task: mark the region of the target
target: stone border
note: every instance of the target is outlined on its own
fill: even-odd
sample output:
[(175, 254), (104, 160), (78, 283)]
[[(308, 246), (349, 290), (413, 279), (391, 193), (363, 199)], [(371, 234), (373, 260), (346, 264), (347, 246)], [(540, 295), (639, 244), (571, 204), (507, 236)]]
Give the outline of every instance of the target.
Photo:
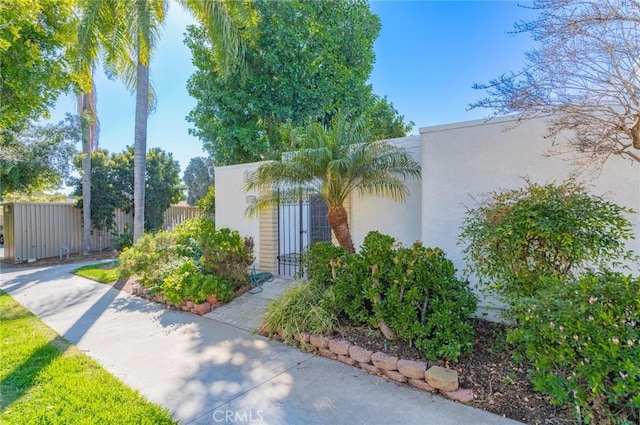
[[(353, 344), (347, 340), (338, 338), (334, 339), (326, 336), (301, 333), (293, 337), (302, 350), (314, 352), (324, 357), (344, 363), (351, 366), (358, 367), (370, 374), (378, 375), (397, 383), (408, 384), (416, 388), (433, 393), (437, 392), (450, 399), (465, 403), (471, 403), (476, 397), (471, 389), (460, 388), (457, 371), (426, 362), (403, 359), (380, 352), (374, 352)], [(263, 325), (259, 332), (263, 336), (270, 336)]]
[[(213, 295), (208, 296), (205, 302), (197, 304), (192, 301), (186, 300), (178, 304), (173, 303), (166, 299), (165, 294), (149, 294), (149, 289), (138, 283), (133, 283), (131, 286), (131, 294), (135, 295), (153, 302), (159, 303), (173, 309), (180, 310), (197, 314), (201, 316), (210, 312), (214, 309), (223, 304)], [(233, 295), (232, 300), (242, 295), (247, 291), (247, 287), (243, 285), (243, 287), (235, 291)]]

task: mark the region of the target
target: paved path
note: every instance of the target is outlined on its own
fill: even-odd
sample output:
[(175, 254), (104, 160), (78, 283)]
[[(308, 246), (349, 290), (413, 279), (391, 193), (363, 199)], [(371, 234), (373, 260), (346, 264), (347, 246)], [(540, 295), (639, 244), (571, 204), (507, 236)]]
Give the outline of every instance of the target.
[[(272, 294), (267, 283), (263, 295), (248, 295), (222, 308), (216, 317), (201, 317), (180, 311), (164, 309), (159, 305), (69, 273), (77, 264), (46, 268), (12, 269), (2, 265), (0, 287), (70, 342), (98, 361), (110, 372), (154, 402), (166, 407), (181, 424), (249, 423), (272, 424), (422, 424), (445, 425), (472, 424), (518, 424), (513, 421), (406, 386), (393, 383), (340, 363), (306, 353), (246, 331), (254, 326), (258, 310)], [(273, 291), (292, 282), (280, 281), (273, 284)], [(232, 311), (234, 305), (245, 312), (240, 317)], [(222, 320), (236, 321), (230, 325)]]
[(261, 325), (261, 318), (266, 308), (268, 302), (278, 297), (291, 286), (296, 284), (295, 280), (280, 278), (275, 278), (273, 281), (265, 283), (251, 292), (261, 290), (260, 292), (250, 293), (235, 299), (229, 303), (219, 307), (204, 316), (205, 317), (231, 325), (250, 332), (256, 330)]

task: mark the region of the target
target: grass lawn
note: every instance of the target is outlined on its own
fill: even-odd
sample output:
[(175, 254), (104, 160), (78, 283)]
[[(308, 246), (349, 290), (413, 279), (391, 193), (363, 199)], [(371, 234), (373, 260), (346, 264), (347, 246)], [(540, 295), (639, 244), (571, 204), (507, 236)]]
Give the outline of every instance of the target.
[(0, 290), (0, 424), (176, 424), (167, 411), (147, 401), (138, 393), (107, 372), (96, 362), (58, 335), (5, 293)]
[(72, 273), (101, 283), (114, 283), (118, 278), (118, 271), (117, 262), (113, 261), (111, 262), (95, 264), (84, 266), (74, 270)]

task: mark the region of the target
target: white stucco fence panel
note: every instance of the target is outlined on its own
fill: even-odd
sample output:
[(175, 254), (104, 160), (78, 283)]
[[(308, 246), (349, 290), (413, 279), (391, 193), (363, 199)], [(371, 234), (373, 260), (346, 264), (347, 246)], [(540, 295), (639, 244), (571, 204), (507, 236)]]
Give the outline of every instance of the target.
[(255, 245), (254, 254), (256, 258), (255, 264), (259, 264), (259, 247), (260, 242), (259, 221), (257, 217), (250, 218), (245, 215), (245, 211), (252, 196), (258, 196), (255, 192), (245, 192), (244, 187), (248, 174), (258, 168), (264, 162), (257, 162), (255, 163), (239, 164), (235, 165), (216, 167), (215, 172), (216, 185), (215, 212), (216, 227), (220, 228), (225, 227), (236, 230), (244, 237), (252, 237)]
[[(458, 237), (467, 207), (473, 208), (478, 205), (476, 200), (481, 194), (503, 189), (512, 189), (524, 186), (524, 177), (541, 184), (563, 180), (569, 177), (574, 168), (571, 163), (558, 156), (549, 157), (544, 155), (552, 146), (551, 140), (545, 139), (545, 125), (543, 120), (530, 121), (513, 128), (513, 118), (503, 118), (486, 122), (482, 120), (419, 129), (422, 139), (422, 239), (427, 246), (440, 246), (460, 271), (465, 267), (462, 252), (464, 246), (458, 245)], [(612, 156), (604, 166), (599, 175), (583, 174), (577, 179), (588, 182), (594, 195), (605, 195), (611, 201), (640, 211), (640, 165)], [(636, 238), (627, 245), (640, 255), (640, 216), (636, 213), (629, 217), (634, 225)], [(639, 265), (632, 265), (636, 273)]]
[[(408, 198), (403, 202), (399, 202), (386, 198), (375, 196), (363, 197), (354, 193), (351, 198), (351, 226), (353, 242), (358, 250), (367, 234), (373, 230), (392, 236), (405, 245), (409, 245), (421, 239), (421, 180), (410, 178), (405, 181), (410, 192)], [(414, 160), (421, 162), (421, 155), (420, 136), (410, 136), (404, 138), (388, 139), (390, 143), (404, 147), (412, 156)]]

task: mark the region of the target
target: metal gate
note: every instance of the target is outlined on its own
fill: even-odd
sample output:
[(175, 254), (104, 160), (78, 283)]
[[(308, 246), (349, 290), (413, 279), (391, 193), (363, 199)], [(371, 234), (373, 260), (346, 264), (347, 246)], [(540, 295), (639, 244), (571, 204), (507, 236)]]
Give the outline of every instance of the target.
[(287, 203), (281, 202), (278, 208), (278, 275), (293, 277), (305, 275), (301, 265), (301, 254), (305, 248), (313, 242), (326, 241), (331, 242), (331, 229), (327, 218), (328, 206), (318, 198), (305, 198), (299, 201)]

